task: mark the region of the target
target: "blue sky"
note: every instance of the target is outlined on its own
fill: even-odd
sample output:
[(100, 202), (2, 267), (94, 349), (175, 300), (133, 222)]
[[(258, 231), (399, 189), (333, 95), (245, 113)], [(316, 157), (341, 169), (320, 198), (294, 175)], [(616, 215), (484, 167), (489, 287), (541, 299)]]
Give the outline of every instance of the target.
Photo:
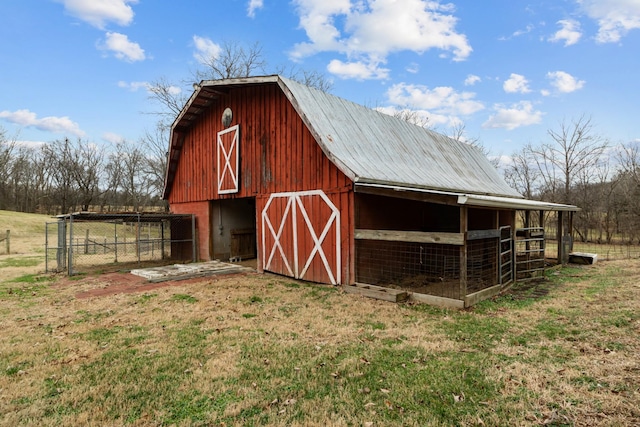
[(149, 0), (2, 0), (0, 7), (0, 126), (19, 141), (42, 143), (65, 137), (86, 139), (105, 146), (122, 140), (137, 141), (146, 130), (152, 130), (157, 117), (147, 113), (158, 109), (148, 98), (147, 84), (163, 77), (188, 95), (192, 89), (189, 80), (199, 67), (198, 58), (204, 53), (213, 53), (226, 42), (249, 46), (259, 41), (268, 64), (265, 75), (280, 67), (314, 70), (325, 74), (333, 84), (332, 93), (358, 103), (387, 110), (410, 108), (424, 114), (437, 131), (450, 134), (452, 125), (464, 123), (468, 138), (476, 138), (495, 155), (508, 155), (526, 143), (537, 144), (548, 140), (546, 130), (584, 114), (591, 116), (598, 132), (616, 144), (640, 140), (639, 112), (640, 73), (640, 0), (558, 0), (540, 1), (488, 0), (441, 1), (407, 0), (212, 0), (153, 1)]

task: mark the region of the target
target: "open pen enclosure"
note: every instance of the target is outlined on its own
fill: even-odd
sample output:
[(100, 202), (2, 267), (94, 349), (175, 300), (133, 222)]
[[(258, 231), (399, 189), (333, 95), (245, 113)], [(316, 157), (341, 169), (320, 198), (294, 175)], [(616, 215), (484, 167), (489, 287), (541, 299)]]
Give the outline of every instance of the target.
[(195, 219), (193, 215), (155, 214), (99, 214), (82, 212), (58, 217), (58, 221), (46, 224), (45, 250), (47, 271), (67, 271), (69, 275), (82, 272), (90, 267), (119, 264), (134, 264), (139, 265), (144, 262), (183, 262), (196, 260)]
[(544, 273), (544, 230), (540, 227), (514, 229), (516, 215), (514, 210), (486, 209), (364, 194), (358, 194), (356, 199), (355, 270), (357, 283), (400, 289), (410, 292), (414, 299), (457, 306), (469, 306), (498, 292), (515, 280), (524, 280), (536, 277)]

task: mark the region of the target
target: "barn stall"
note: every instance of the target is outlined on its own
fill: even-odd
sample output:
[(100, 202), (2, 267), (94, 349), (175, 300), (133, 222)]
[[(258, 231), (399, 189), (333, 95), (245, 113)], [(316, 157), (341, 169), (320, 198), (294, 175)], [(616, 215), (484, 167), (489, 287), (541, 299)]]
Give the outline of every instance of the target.
[[(174, 213), (196, 215), (199, 260), (256, 258), (257, 269), (313, 282), (341, 285), (348, 291), (397, 300), (411, 298), (442, 305), (467, 306), (489, 296), (511, 283), (517, 276), (517, 264), (534, 272), (538, 269), (532, 260), (540, 255), (539, 230), (516, 230), (516, 212), (575, 211), (577, 207), (529, 201), (510, 188), (477, 148), (279, 76), (270, 76), (200, 82), (172, 127), (164, 195)], [(516, 241), (529, 238), (526, 256), (518, 258)]]

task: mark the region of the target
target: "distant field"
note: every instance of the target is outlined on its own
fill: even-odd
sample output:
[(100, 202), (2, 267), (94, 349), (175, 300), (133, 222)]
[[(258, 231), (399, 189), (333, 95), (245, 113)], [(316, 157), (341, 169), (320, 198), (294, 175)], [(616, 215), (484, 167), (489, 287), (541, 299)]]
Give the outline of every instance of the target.
[(47, 215), (23, 213), (0, 210), (0, 237), (4, 237), (6, 230), (10, 230), (10, 254), (6, 253), (5, 242), (0, 242), (0, 281), (25, 273), (44, 272), (45, 268), (45, 224), (56, 220)]

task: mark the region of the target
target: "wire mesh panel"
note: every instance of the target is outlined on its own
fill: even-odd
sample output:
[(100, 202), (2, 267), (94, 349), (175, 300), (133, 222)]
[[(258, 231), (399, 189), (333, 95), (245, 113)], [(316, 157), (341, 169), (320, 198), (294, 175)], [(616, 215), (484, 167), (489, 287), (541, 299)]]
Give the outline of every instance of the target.
[(544, 229), (540, 227), (531, 227), (527, 228), (521, 228), (517, 230), (515, 243), (516, 259), (516, 280), (526, 280), (541, 276), (544, 272), (545, 264), (545, 244)]
[(461, 299), (460, 290), (460, 247), (453, 245), (384, 241), (377, 240), (356, 240), (356, 282), (404, 289), (414, 292), (456, 299)]
[(48, 223), (46, 227), (46, 271), (67, 271), (73, 274), (98, 265), (137, 263), (152, 261), (195, 261), (194, 221), (192, 215), (124, 215), (74, 214), (62, 217), (57, 223)]
[(473, 293), (493, 286), (498, 283), (498, 273), (499, 269), (498, 258), (499, 239), (495, 238), (483, 239), (468, 241), (467, 254), (467, 294)]

